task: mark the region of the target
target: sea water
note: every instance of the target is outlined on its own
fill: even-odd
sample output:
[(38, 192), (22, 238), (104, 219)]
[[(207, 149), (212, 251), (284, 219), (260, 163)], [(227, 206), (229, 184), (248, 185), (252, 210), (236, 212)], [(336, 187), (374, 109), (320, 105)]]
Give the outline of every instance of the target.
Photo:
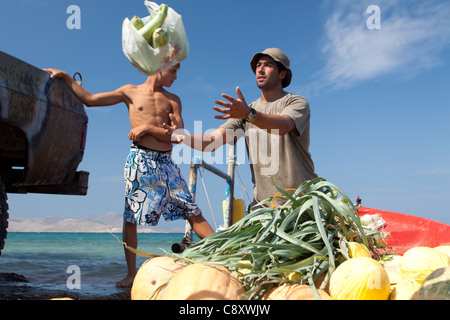
[[(117, 294), (124, 291), (124, 289), (116, 288), (115, 283), (123, 278), (127, 272), (123, 246), (111, 233), (8, 233), (5, 246), (0, 257), (0, 273), (15, 273), (23, 276), (30, 282), (25, 285), (36, 286), (45, 290), (69, 290), (83, 296), (105, 296)], [(146, 252), (160, 255), (170, 251), (172, 244), (180, 242), (184, 234), (174, 233), (139, 233), (138, 238), (138, 249)], [(137, 262), (138, 267), (149, 258), (137, 255)], [(121, 240), (122, 234), (114, 234)]]

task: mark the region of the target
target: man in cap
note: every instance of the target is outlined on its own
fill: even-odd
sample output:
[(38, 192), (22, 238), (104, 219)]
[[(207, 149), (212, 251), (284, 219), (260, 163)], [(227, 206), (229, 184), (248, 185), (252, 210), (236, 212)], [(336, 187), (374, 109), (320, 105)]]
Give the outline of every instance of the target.
[[(261, 91), (261, 97), (248, 106), (239, 87), (236, 88), (237, 98), (225, 94), (221, 96), (228, 101), (217, 101), (214, 109), (222, 114), (214, 117), (228, 121), (209, 134), (191, 135), (174, 131), (173, 138), (199, 150), (213, 151), (228, 142), (245, 135), (246, 143), (254, 186), (254, 200), (248, 208), (253, 208), (261, 201), (274, 196), (279, 192), (275, 186), (284, 189), (296, 189), (302, 182), (317, 177), (309, 150), (310, 138), (310, 111), (309, 104), (303, 97), (289, 93), (283, 90), (291, 83), (292, 75), (289, 58), (278, 48), (269, 48), (261, 52), (256, 53), (250, 63), (252, 69), (256, 76), (257, 85)], [(278, 197), (273, 205), (280, 205), (284, 201)], [(169, 131), (174, 129), (166, 126)]]

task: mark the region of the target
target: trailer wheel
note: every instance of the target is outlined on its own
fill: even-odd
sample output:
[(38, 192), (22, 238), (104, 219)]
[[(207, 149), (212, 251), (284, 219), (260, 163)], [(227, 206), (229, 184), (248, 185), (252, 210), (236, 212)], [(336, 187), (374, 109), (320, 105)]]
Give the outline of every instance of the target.
[(8, 219), (9, 216), (8, 211), (7, 196), (2, 182), (0, 179), (0, 254), (1, 256), (1, 251), (4, 247), (5, 241), (7, 235)]

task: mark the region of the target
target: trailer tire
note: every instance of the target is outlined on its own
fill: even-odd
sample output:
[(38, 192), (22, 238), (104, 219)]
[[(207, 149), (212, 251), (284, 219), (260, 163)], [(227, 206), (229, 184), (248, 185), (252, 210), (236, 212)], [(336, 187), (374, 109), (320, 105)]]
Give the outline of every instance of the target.
[(7, 236), (8, 220), (9, 216), (8, 212), (7, 195), (5, 191), (4, 186), (1, 180), (0, 181), (0, 256), (1, 254), (1, 250), (4, 248), (6, 236)]

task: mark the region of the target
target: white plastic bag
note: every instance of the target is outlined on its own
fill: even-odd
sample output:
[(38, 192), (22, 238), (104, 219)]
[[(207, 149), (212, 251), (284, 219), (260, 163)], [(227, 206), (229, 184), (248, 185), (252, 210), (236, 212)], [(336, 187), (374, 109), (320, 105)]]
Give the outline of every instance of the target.
[[(131, 64), (141, 72), (146, 75), (152, 75), (171, 67), (181, 62), (187, 57), (189, 48), (187, 37), (181, 15), (177, 13), (169, 6), (167, 16), (162, 26), (168, 32), (168, 42), (164, 47), (153, 49), (137, 30), (128, 18), (123, 21), (122, 32), (122, 48), (125, 55)], [(146, 24), (158, 11), (159, 5), (153, 2), (146, 1), (144, 3), (147, 7), (150, 15), (141, 19)]]

